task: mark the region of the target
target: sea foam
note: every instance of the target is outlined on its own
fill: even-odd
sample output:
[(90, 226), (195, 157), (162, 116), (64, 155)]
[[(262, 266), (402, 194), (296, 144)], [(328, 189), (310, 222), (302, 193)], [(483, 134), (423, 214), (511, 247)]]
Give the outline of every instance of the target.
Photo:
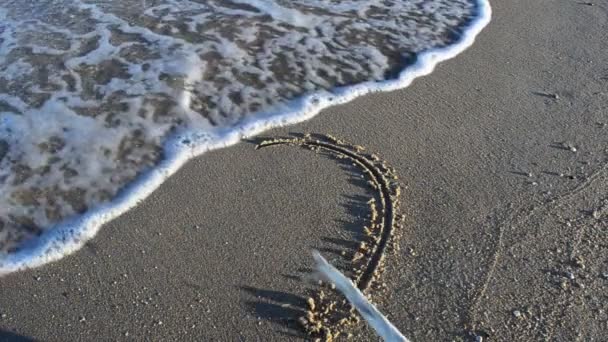
[(490, 19), (490, 4), (485, 0), (213, 0), (43, 0), (35, 1), (7, 0), (0, 5), (0, 193), (0, 275), (54, 261), (79, 249), (105, 223), (135, 206), (192, 157), (229, 145), (268, 129), (304, 121), (316, 115), (322, 109), (373, 91), (388, 91), (408, 86), (416, 77), (429, 74), (437, 63), (453, 57), (467, 48)]

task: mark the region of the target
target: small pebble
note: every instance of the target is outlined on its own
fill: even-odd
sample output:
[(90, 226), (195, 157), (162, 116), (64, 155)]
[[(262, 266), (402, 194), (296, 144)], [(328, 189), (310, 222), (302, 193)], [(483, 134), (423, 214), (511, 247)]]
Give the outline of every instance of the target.
[(583, 257), (577, 256), (572, 259), (572, 264), (576, 267), (584, 269), (585, 267), (584, 259), (582, 258)]
[(307, 300), (307, 305), (309, 309), (309, 310), (314, 311), (315, 309), (315, 302), (313, 298), (311, 297), (310, 296)]

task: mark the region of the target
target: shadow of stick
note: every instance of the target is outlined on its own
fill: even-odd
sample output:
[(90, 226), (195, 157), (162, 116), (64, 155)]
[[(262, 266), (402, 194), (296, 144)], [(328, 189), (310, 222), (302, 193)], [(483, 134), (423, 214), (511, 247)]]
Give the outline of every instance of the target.
[(297, 325), (297, 319), (305, 314), (305, 308), (306, 302), (304, 298), (290, 293), (278, 291), (263, 289), (247, 286), (242, 286), (241, 289), (256, 299), (252, 300), (246, 302), (248, 309), (259, 318), (269, 321), (284, 329), (283, 333), (292, 336), (304, 337)]
[(0, 341), (7, 342), (32, 342), (37, 341), (31, 338), (18, 334), (8, 331), (0, 329)]

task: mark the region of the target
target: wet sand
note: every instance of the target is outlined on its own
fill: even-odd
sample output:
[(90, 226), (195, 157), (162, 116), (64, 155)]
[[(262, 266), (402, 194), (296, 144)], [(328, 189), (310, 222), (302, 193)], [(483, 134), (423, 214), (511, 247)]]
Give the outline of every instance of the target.
[[(403, 90), (368, 96), (328, 110), (306, 123), (265, 133), (265, 137), (307, 132), (330, 133), (376, 152), (394, 167), (404, 185), (400, 199), (406, 222), (398, 236), (401, 251), (389, 253), (383, 279), (388, 291), (372, 296), (382, 311), (412, 340), (525, 340), (602, 340), (608, 328), (608, 163), (608, 53), (608, 6), (600, 1), (517, 1), (493, 3), (494, 19), (469, 50)], [(255, 139), (194, 159), (138, 207), (109, 224), (78, 253), (45, 267), (0, 278), (0, 340), (147, 340), (262, 341), (303, 339), (293, 322), (304, 313), (313, 261), (310, 251), (314, 248), (339, 265), (342, 251), (355, 247), (368, 213), (364, 201), (370, 192), (355, 172), (332, 159), (289, 146), (255, 151)], [(362, 323), (351, 331), (354, 340), (369, 341), (375, 337)]]

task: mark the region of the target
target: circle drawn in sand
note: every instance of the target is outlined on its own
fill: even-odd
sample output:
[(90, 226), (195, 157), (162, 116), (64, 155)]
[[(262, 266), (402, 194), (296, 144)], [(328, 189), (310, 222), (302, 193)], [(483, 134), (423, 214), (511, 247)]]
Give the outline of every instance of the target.
[[(390, 240), (397, 227), (401, 225), (403, 217), (399, 212), (398, 200), (401, 188), (394, 169), (389, 166), (375, 154), (365, 153), (365, 149), (361, 146), (350, 144), (329, 135), (315, 135), (307, 134), (302, 137), (274, 138), (263, 141), (257, 145), (256, 149), (280, 145), (297, 146), (317, 152), (326, 152), (339, 159), (345, 159), (350, 162), (363, 174), (374, 194), (368, 203), (371, 214), (369, 218), (369, 224), (363, 228), (366, 237), (352, 257), (352, 269), (354, 276), (352, 280), (359, 290), (369, 296), (369, 290), (375, 287), (386, 286), (379, 281), (383, 268), (386, 254), (390, 246), (398, 251), (398, 245)], [(300, 318), (299, 322), (307, 333), (313, 337), (329, 340), (341, 334), (346, 327), (360, 320), (354, 314), (354, 309), (344, 300), (339, 300), (320, 289), (307, 299), (308, 310), (305, 316)]]

